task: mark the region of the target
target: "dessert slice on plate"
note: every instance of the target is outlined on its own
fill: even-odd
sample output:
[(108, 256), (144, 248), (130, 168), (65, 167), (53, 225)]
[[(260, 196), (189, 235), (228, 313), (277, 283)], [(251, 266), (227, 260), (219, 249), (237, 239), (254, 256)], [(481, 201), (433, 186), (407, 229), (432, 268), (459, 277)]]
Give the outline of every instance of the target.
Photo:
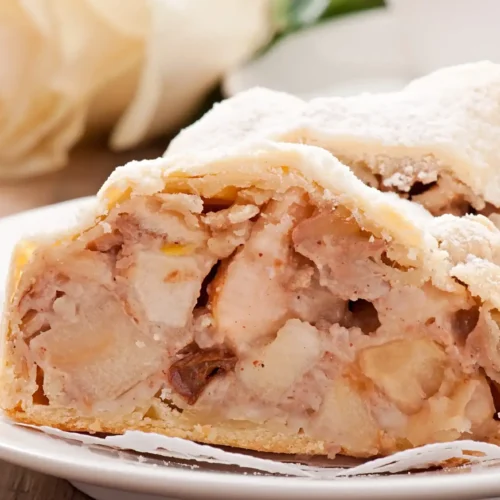
[[(488, 353), (499, 333), (492, 314), (483, 314), (493, 308), (471, 294), (463, 279), (457, 280), (449, 273), (463, 258), (446, 247), (447, 233), (423, 207), (366, 185), (326, 150), (308, 145), (244, 141), (235, 145), (129, 164), (116, 170), (98, 193), (93, 209), (65, 232), (20, 245), (14, 254), (4, 321), (1, 404), (12, 420), (74, 431), (119, 434), (131, 429), (181, 437), (201, 442), (271, 452), (370, 457), (433, 442), (467, 438), (495, 441), (498, 429), (492, 391), (500, 367)], [(485, 338), (483, 357), (476, 356), (478, 341)], [(495, 228), (486, 221), (485, 231), (494, 235)]]
[(435, 215), (450, 213), (461, 216), (467, 213), (482, 213), (500, 225), (500, 150), (500, 66), (486, 61), (443, 69), (415, 81), (399, 92), (379, 94), (365, 94), (348, 98), (336, 97), (320, 98), (307, 102), (286, 94), (263, 89), (250, 90), (226, 101), (201, 120), (181, 133), (170, 145), (167, 154), (209, 148), (237, 140), (268, 137), (275, 140), (311, 144), (327, 149), (353, 170), (358, 177), (366, 183), (383, 191), (391, 191), (421, 204)]

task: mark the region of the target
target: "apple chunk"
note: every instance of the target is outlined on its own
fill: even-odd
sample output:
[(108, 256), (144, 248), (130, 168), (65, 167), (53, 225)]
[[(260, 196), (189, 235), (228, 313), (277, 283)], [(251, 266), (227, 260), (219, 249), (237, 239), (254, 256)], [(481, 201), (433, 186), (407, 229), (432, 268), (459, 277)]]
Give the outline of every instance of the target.
[(423, 402), (438, 391), (443, 379), (446, 359), (446, 353), (434, 342), (427, 339), (405, 339), (393, 341), (382, 345), (365, 349), (359, 354), (359, 364), (364, 374), (373, 381), (378, 388), (386, 394), (388, 398), (396, 404), (400, 410), (408, 414), (417, 412), (421, 407)]
[(318, 330), (309, 324), (294, 319), (288, 321), (279, 331), (275, 340), (260, 349), (253, 350), (239, 365), (236, 371), (240, 379), (248, 389), (257, 393), (260, 397), (270, 400), (277, 400), (281, 397), (316, 364), (322, 354), (321, 342)]

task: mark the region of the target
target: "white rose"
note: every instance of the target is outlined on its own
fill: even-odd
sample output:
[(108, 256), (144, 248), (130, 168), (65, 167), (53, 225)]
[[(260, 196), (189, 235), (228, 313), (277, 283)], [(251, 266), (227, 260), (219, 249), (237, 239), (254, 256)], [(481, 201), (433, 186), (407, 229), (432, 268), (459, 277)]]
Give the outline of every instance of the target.
[(112, 130), (110, 144), (113, 149), (128, 148), (156, 135), (174, 129), (186, 120), (224, 71), (244, 60), (269, 39), (272, 32), (268, 0), (10, 0), (0, 3), (0, 178), (13, 178), (42, 173), (64, 166), (69, 150), (87, 130)]

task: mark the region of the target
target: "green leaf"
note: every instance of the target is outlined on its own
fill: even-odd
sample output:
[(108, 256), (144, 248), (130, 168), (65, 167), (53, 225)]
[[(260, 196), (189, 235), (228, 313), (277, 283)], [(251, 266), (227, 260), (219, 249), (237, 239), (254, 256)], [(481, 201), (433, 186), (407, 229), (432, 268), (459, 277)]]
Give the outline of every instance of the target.
[(326, 19), (340, 15), (348, 13), (377, 7), (381, 7), (385, 5), (384, 0), (329, 0), (329, 6), (325, 10), (323, 14), (322, 19)]
[(274, 20), (278, 31), (282, 33), (298, 29), (304, 26), (315, 23), (324, 13), (330, 7), (331, 0), (276, 0), (272, 3), (274, 11)]
[(384, 0), (272, 0), (272, 8), (273, 22), (279, 38), (289, 33), (294, 32), (321, 21), (325, 19), (329, 19), (336, 16), (370, 8), (384, 6)]

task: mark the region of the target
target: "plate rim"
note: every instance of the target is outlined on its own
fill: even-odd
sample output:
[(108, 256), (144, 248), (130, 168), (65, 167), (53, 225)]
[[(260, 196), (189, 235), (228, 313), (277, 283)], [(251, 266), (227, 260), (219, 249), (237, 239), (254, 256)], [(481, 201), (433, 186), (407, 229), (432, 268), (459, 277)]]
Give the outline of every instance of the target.
[[(47, 451), (47, 447), (36, 447), (28, 448), (0, 440), (0, 458), (13, 464), (74, 482), (78, 482), (125, 491), (161, 495), (176, 495), (180, 497), (203, 493), (205, 498), (231, 498), (235, 499), (252, 498), (262, 495), (269, 499), (327, 499), (368, 498), (372, 499), (405, 498), (422, 498), (429, 494), (431, 498), (476, 498), (500, 493), (500, 474), (494, 470), (458, 474), (424, 475), (400, 475), (377, 477), (361, 477), (330, 479), (319, 479), (216, 472), (202, 470), (151, 466), (127, 462), (116, 456), (103, 463), (86, 457), (81, 460), (65, 460), (65, 456), (56, 456)], [(16, 433), (34, 431), (2, 421), (0, 427)], [(57, 439), (46, 434), (47, 440)]]

